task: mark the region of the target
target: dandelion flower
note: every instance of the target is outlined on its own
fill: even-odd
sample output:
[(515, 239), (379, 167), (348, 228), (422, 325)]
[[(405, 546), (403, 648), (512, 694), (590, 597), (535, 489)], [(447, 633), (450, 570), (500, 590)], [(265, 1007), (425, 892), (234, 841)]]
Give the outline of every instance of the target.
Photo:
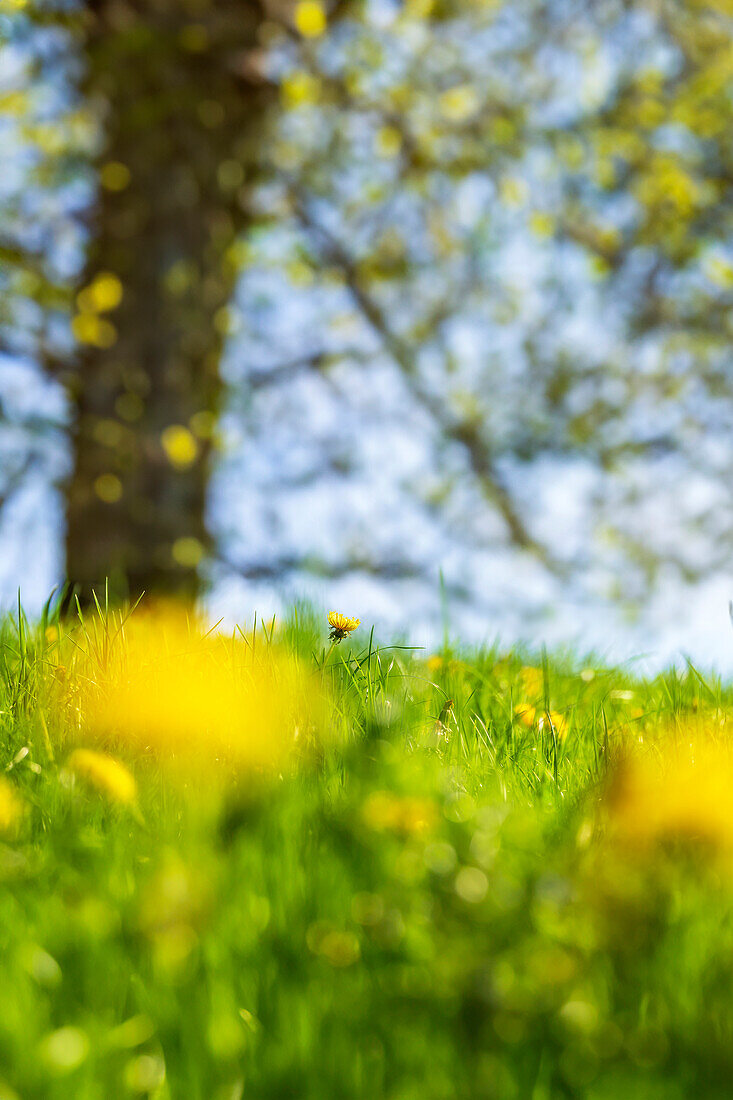
[(361, 620), (357, 618), (351, 618), (343, 614), (333, 611), (328, 614), (328, 622), (331, 627), (330, 639), (335, 642), (339, 642), (360, 626)]
[(694, 732), (686, 731), (692, 742), (686, 747), (668, 743), (657, 755), (632, 753), (617, 764), (607, 798), (610, 826), (618, 838), (637, 848), (644, 848), (666, 840), (685, 840), (707, 843), (711, 849), (733, 851), (733, 811), (731, 807), (730, 792), (733, 779), (733, 762), (727, 746), (701, 740)]
[(134, 752), (153, 753), (184, 773), (194, 769), (198, 781), (217, 782), (248, 769), (276, 774), (291, 756), (301, 758), (331, 730), (331, 714), (322, 686), (300, 661), (275, 643), (253, 647), (243, 639), (208, 631), (206, 623), (186, 608), (164, 607), (136, 611), (126, 622), (102, 671), (95, 669), (92, 659), (82, 653), (76, 658), (83, 732), (102, 748), (121, 742)]
[(547, 719), (549, 718), (550, 729), (551, 733), (553, 729), (558, 740), (562, 740), (566, 737), (568, 729), (568, 724), (565, 716), (558, 712), (550, 710), (549, 715), (546, 711), (540, 718), (538, 723), (538, 727), (541, 731), (545, 726)]
[(87, 749), (77, 749), (71, 755), (68, 762), (70, 771), (112, 802), (124, 805), (134, 804), (136, 796), (136, 786), (134, 778), (124, 765), (113, 757), (102, 753)]
[(24, 814), (24, 803), (10, 782), (0, 776), (0, 834), (10, 834), (14, 832)]
[(533, 666), (525, 666), (520, 669), (519, 677), (526, 694), (530, 696), (537, 696), (541, 694), (543, 686), (543, 672), (541, 668), (537, 668)]
[(515, 706), (514, 711), (515, 718), (528, 728), (532, 728), (535, 724), (536, 712), (536, 708), (526, 703), (522, 703)]

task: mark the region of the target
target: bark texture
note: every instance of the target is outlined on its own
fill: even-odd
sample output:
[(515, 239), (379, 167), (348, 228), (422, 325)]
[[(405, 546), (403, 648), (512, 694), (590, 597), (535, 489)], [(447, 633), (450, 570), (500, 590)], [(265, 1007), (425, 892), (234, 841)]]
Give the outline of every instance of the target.
[[(204, 508), (214, 420), (220, 394), (219, 361), (236, 271), (233, 247), (247, 225), (250, 190), (264, 136), (272, 89), (258, 72), (258, 33), (263, 11), (254, 0), (213, 0), (207, 3), (176, 0), (99, 0), (88, 4), (85, 93), (102, 113), (104, 140), (99, 156), (100, 195), (90, 217), (90, 243), (74, 327), (81, 341), (69, 385), (76, 408), (74, 466), (67, 497), (67, 574), (85, 599), (108, 578), (114, 594), (135, 596), (143, 591), (193, 596), (198, 588), (196, 558), (208, 545)], [(122, 299), (113, 306), (117, 279), (121, 285)]]

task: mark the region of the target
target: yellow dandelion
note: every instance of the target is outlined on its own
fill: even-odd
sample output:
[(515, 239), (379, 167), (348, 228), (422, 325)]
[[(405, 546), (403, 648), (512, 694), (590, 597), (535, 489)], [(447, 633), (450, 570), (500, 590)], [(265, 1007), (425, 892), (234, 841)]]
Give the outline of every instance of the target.
[(546, 724), (548, 717), (550, 725), (554, 731), (558, 740), (564, 739), (567, 734), (568, 726), (567, 720), (561, 713), (554, 711), (550, 711), (548, 715), (547, 711), (539, 718), (538, 727), (541, 731)]
[(337, 612), (333, 611), (328, 614), (328, 622), (331, 627), (330, 639), (335, 642), (339, 642), (360, 626), (361, 620), (357, 618), (352, 618)]
[(374, 791), (366, 800), (362, 807), (362, 819), (368, 827), (377, 831), (391, 831), (405, 836), (418, 835), (429, 831), (436, 823), (438, 816), (435, 803), (429, 799), (417, 796), (399, 796), (386, 791)]
[(13, 785), (7, 780), (0, 776), (0, 834), (12, 834), (19, 824), (24, 812), (24, 804)]
[(300, 0), (295, 9), (294, 20), (297, 29), (304, 38), (317, 38), (324, 34), (327, 27), (327, 17), (323, 5), (317, 0)]
[(519, 677), (525, 693), (530, 696), (536, 696), (541, 694), (543, 686), (543, 674), (542, 669), (531, 666), (525, 666), (520, 669)]
[(302, 662), (275, 643), (254, 647), (241, 637), (228, 637), (213, 630), (189, 608), (166, 606), (145, 611), (140, 608), (129, 618), (111, 650), (104, 672), (95, 667), (93, 654), (84, 653), (85, 639), (80, 639), (74, 670), (84, 735), (102, 749), (121, 741), (131, 752), (153, 753), (183, 775), (194, 769), (199, 779), (205, 764), (207, 786), (227, 781), (243, 769), (277, 774), (289, 759), (302, 759), (332, 731), (331, 711), (321, 683)]
[(112, 802), (127, 805), (133, 804), (136, 797), (136, 785), (133, 777), (126, 767), (112, 756), (87, 749), (76, 749), (71, 755), (68, 761), (68, 766), (71, 772), (98, 792), (104, 795)]
[(611, 832), (632, 847), (643, 848), (669, 840), (686, 840), (706, 843), (713, 849), (733, 851), (733, 813), (730, 800), (730, 791), (733, 778), (733, 762), (727, 746), (698, 740), (694, 737), (688, 745), (665, 744), (659, 755), (632, 753), (617, 764), (607, 796), (606, 804)]
[(532, 728), (535, 724), (536, 712), (536, 708), (526, 703), (522, 703), (515, 706), (514, 711), (515, 718), (528, 728)]

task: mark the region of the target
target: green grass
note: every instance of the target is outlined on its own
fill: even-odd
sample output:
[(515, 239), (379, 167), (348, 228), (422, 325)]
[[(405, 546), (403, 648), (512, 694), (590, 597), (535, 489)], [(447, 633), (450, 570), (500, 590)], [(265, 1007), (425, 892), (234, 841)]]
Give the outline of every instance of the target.
[[(59, 712), (48, 689), (59, 643), (47, 637), (48, 618), (32, 626), (19, 614), (0, 625), (0, 767), (29, 807), (19, 829), (0, 844), (0, 1099), (107, 1100), (137, 1096), (191, 1100), (353, 1100), (426, 1100), (588, 1097), (594, 1100), (729, 1097), (733, 1070), (733, 869), (697, 849), (661, 850), (647, 862), (620, 857), (598, 823), (609, 769), (628, 744), (674, 737), (700, 712), (726, 712), (733, 689), (692, 669), (644, 681), (586, 658), (445, 649), (439, 662), (408, 648), (379, 647), (364, 631), (329, 651), (321, 621), (302, 611), (274, 634), (314, 667), (330, 686), (347, 739), (287, 774), (264, 782), (245, 777), (227, 793), (205, 797), (206, 775), (176, 782), (151, 760), (131, 761), (141, 793), (136, 813), (72, 782), (65, 767), (74, 715)], [(568, 730), (526, 728), (513, 714), (522, 701), (565, 717)], [(112, 615), (86, 620), (100, 663), (115, 628)], [(448, 698), (455, 700), (442, 732), (434, 725)], [(254, 641), (269, 645), (269, 624)]]

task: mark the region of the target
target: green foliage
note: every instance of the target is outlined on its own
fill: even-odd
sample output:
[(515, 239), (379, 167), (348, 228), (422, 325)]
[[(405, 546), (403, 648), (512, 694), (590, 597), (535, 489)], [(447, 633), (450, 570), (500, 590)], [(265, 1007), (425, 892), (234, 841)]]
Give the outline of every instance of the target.
[[(370, 5), (348, 10), (318, 42), (284, 52), (281, 119), (268, 155), (277, 181), (275, 247), (251, 248), (259, 265), (286, 271), (295, 297), (311, 284), (335, 298), (333, 328), (350, 318), (343, 359), (359, 362), (353, 344), (373, 370), (375, 336), (386, 362), (396, 366), (417, 424), (431, 423), (449, 461), (437, 460), (410, 488), (431, 507), (445, 508), (469, 545), (488, 512), (496, 512), (501, 535), (559, 569), (575, 553), (570, 546), (551, 546), (534, 514), (533, 463), (573, 463), (594, 479), (585, 503), (593, 528), (591, 555), (622, 577), (618, 593), (633, 602), (645, 598), (662, 562), (688, 581), (723, 566), (730, 554), (730, 524), (718, 508), (676, 506), (679, 482), (688, 478), (716, 493), (733, 401), (729, 372), (731, 265), (730, 133), (733, 75), (730, 46), (733, 8), (725, 1), (576, 4), (416, 0), (383, 12)], [(638, 521), (641, 496), (674, 513), (678, 536), (666, 540)], [(324, 372), (340, 355), (313, 325), (313, 344), (323, 343)]]
[[(206, 795), (206, 775), (183, 787), (148, 759), (131, 760), (140, 792), (137, 814), (70, 780), (65, 739), (72, 716), (51, 703), (48, 682), (59, 677), (59, 623), (5, 619), (0, 640), (0, 766), (27, 809), (14, 834), (9, 828), (0, 847), (0, 1096), (25, 1100), (91, 1100), (98, 1097), (275, 1098), (510, 1098), (725, 1097), (732, 1068), (730, 868), (662, 850), (648, 863), (624, 862), (596, 824), (610, 762), (633, 741), (663, 739), (702, 711), (724, 715), (733, 691), (691, 669), (646, 680), (567, 655), (544, 660), (493, 649), (425, 655), (378, 644), (364, 632), (328, 649), (323, 628), (305, 612), (287, 624), (243, 633), (258, 646), (276, 637), (314, 663), (353, 734), (318, 760), (265, 784), (244, 781), (225, 797)], [(100, 663), (121, 621), (101, 614), (85, 623)], [(541, 729), (518, 718), (520, 705), (556, 716)]]

